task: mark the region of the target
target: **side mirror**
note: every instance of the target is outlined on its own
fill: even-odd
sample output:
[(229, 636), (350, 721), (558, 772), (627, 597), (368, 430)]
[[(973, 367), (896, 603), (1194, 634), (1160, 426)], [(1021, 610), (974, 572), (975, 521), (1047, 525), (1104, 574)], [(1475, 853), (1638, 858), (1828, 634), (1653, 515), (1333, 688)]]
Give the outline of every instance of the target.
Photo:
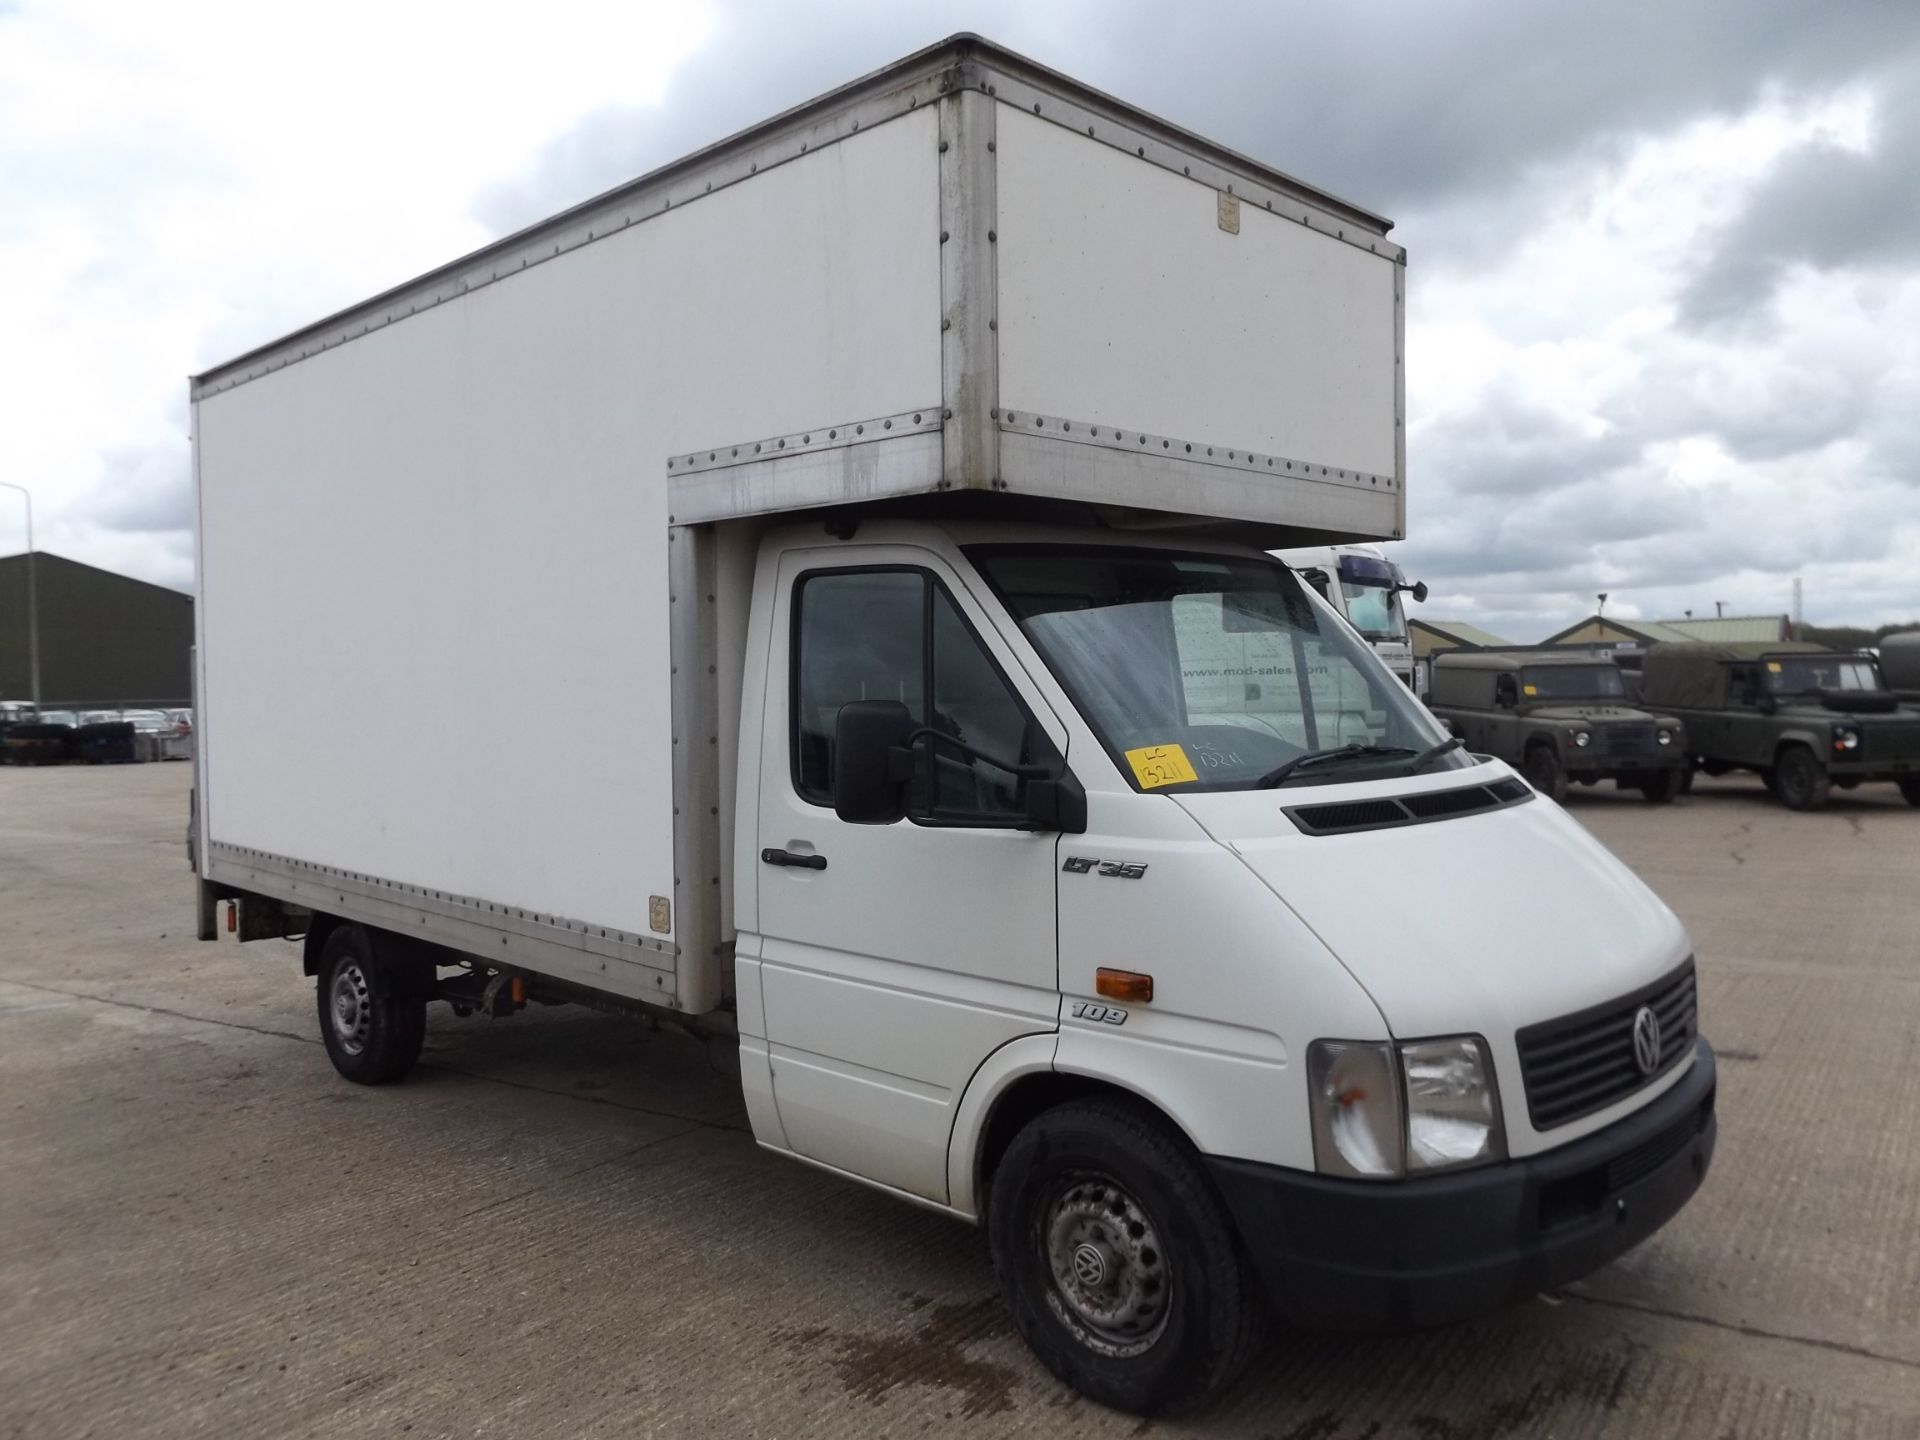
[(1416, 603), (1424, 603), (1428, 597), (1428, 587), (1425, 582), (1416, 582), (1408, 589)]
[(841, 706), (836, 718), (833, 787), (835, 815), (849, 823), (886, 825), (902, 819), (906, 812), (908, 781), (911, 771), (910, 737), (914, 727), (908, 707), (896, 701), (853, 701)]
[(1504, 708), (1511, 708), (1518, 705), (1519, 698), (1518, 684), (1510, 675), (1502, 675), (1496, 680), (1495, 695), (1495, 705)]

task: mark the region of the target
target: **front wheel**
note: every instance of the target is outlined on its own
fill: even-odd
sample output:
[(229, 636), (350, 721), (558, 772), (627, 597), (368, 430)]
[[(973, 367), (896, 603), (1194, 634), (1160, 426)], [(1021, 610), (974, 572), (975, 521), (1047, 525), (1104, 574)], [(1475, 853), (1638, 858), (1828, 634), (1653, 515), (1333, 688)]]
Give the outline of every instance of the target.
[(1226, 1209), (1187, 1140), (1145, 1108), (1116, 1098), (1064, 1104), (1039, 1116), (1016, 1136), (994, 1173), (987, 1224), (996, 1273), (1014, 1321), (1040, 1360), (1065, 1383), (1103, 1404), (1142, 1415), (1196, 1408), (1230, 1384), (1249, 1358), (1260, 1328), (1260, 1298)]
[(1900, 793), (1909, 805), (1920, 807), (1920, 776), (1903, 776), (1896, 781)]
[(1557, 802), (1564, 801), (1567, 793), (1568, 783), (1565, 772), (1552, 746), (1545, 744), (1536, 744), (1526, 752), (1523, 767), (1523, 774), (1531, 786), (1542, 795)]
[(1662, 805), (1671, 803), (1685, 788), (1684, 780), (1688, 772), (1675, 768), (1653, 772), (1640, 778), (1637, 783), (1643, 798), (1651, 804)]
[(380, 954), (369, 932), (358, 924), (340, 924), (327, 937), (317, 972), (317, 1005), (320, 1028), (328, 1056), (339, 1074), (356, 1083), (372, 1085), (397, 1081), (412, 1069), (422, 1049), (425, 1026), (425, 1000), (413, 983), (410, 968)]
[(1791, 745), (1781, 753), (1773, 772), (1775, 794), (1788, 808), (1798, 811), (1820, 810), (1827, 802), (1831, 788), (1831, 777), (1809, 749), (1802, 745)]

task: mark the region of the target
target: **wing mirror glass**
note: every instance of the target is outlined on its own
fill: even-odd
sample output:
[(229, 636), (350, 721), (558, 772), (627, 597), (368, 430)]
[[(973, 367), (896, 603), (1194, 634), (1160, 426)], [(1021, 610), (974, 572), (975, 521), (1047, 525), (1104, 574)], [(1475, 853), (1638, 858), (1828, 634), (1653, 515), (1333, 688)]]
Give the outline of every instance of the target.
[(914, 728), (910, 711), (898, 701), (862, 700), (844, 704), (836, 715), (833, 785), (834, 810), (840, 820), (858, 824), (891, 824), (905, 817), (912, 758), (909, 741)]
[(1497, 705), (1504, 708), (1517, 706), (1519, 699), (1518, 683), (1511, 674), (1502, 674), (1496, 679), (1495, 700)]

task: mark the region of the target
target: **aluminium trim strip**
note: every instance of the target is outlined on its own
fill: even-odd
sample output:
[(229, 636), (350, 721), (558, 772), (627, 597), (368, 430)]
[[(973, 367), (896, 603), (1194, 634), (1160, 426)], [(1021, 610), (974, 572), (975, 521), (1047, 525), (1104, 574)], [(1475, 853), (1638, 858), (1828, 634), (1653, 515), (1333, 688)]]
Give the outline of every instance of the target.
[(947, 414), (939, 402), (895, 414), (810, 428), (806, 430), (675, 453), (665, 462), (670, 477), (777, 460), (793, 454), (813, 453), (882, 441), (918, 430), (938, 431)]
[(1135, 453), (1142, 453), (1239, 471), (1363, 489), (1398, 490), (1397, 477), (1238, 448), (1215, 442), (1191, 440), (1097, 422), (1062, 418), (1011, 407), (992, 412), (1001, 432), (1038, 435), (1045, 438)]
[[(331, 913), (368, 914), (368, 907), (379, 907), (371, 922), (394, 928), (394, 912), (414, 919), (423, 928), (406, 930), (438, 939), (449, 932), (435, 929), (436, 923), (459, 926), (459, 937), (447, 942), (473, 954), (473, 931), (511, 947), (514, 941), (538, 951), (558, 952), (568, 977), (582, 972), (588, 961), (620, 961), (654, 972), (656, 991), (673, 993), (677, 950), (673, 943), (583, 921), (397, 881), (207, 839), (207, 878), (269, 893), (302, 906)], [(525, 948), (511, 952), (517, 960), (529, 953)]]

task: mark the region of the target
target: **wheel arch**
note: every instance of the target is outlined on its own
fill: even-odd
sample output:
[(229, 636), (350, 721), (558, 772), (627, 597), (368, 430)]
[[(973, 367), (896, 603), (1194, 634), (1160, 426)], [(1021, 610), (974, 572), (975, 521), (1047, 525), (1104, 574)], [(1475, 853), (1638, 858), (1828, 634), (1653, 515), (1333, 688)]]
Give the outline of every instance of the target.
[(321, 959), (328, 939), (333, 931), (343, 924), (350, 923), (341, 917), (315, 910), (310, 917), (302, 951), (302, 973), (308, 977), (316, 977), (320, 972)]
[(1771, 763), (1777, 767), (1788, 748), (1798, 745), (1809, 750), (1817, 762), (1825, 766), (1824, 740), (1806, 729), (1795, 729), (1782, 732), (1776, 739), (1771, 752)]
[(1056, 1035), (1025, 1037), (1000, 1048), (982, 1066), (969, 1086), (958, 1113), (949, 1149), (949, 1200), (952, 1208), (977, 1220), (984, 1215), (985, 1201), (995, 1170), (1015, 1136), (1035, 1117), (1061, 1104), (1099, 1096), (1118, 1098), (1146, 1109), (1199, 1149), (1192, 1132), (1162, 1105), (1143, 1093), (1111, 1077), (1084, 1070), (1059, 1068), (1053, 1052)]

